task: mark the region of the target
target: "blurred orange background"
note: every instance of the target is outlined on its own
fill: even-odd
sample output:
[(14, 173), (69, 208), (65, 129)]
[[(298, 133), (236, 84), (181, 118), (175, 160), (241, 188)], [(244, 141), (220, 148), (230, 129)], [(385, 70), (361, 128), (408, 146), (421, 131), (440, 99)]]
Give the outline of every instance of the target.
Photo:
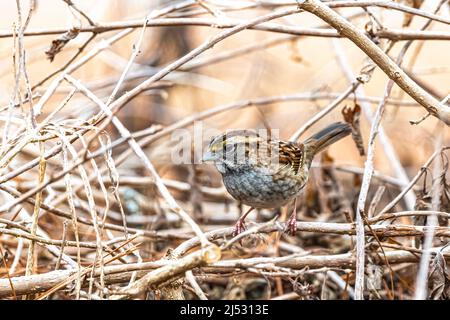
[[(340, 93), (349, 85), (336, 58), (333, 40), (343, 49), (356, 75), (365, 64), (365, 55), (348, 40), (314, 37), (299, 37), (294, 41), (288, 41), (185, 73), (163, 97), (157, 98), (143, 95), (132, 101), (120, 114), (130, 130), (138, 130), (155, 123), (167, 125), (190, 114), (220, 105), (253, 98), (311, 92)], [(419, 120), (426, 112), (419, 106), (388, 106), (382, 123), (401, 161), (411, 177), (434, 150), (434, 138), (444, 131), (444, 144), (449, 142), (448, 127), (437, 126), (438, 121), (433, 116), (416, 126), (410, 125), (409, 120)], [(260, 112), (254, 107), (229, 112), (207, 119), (203, 126), (222, 129), (233, 128), (264, 128), (264, 122), (272, 128), (279, 129), (282, 137), (286, 139), (311, 117), (328, 104), (331, 100), (318, 100), (275, 103), (260, 108)], [(136, 70), (141, 66), (162, 66), (193, 49), (220, 31), (214, 27), (148, 27), (140, 53), (136, 61)], [(450, 78), (450, 43), (445, 41), (415, 41), (407, 54), (403, 65), (443, 99), (448, 93)], [(139, 39), (140, 27), (135, 31), (108, 49), (73, 74), (84, 83), (91, 84), (108, 79), (117, 81), (131, 54), (133, 45)], [(31, 84), (36, 83), (46, 75), (64, 65), (91, 34), (82, 33), (73, 40), (50, 63), (45, 54), (56, 35), (26, 37), (27, 68)], [(154, 8), (164, 5), (164, 1), (101, 1), (76, 1), (76, 3), (97, 23), (141, 19)], [(56, 0), (39, 1), (27, 30), (79, 26), (80, 22), (64, 2)], [(13, 38), (0, 38), (0, 105), (4, 106), (8, 104), (14, 85), (12, 62)], [(283, 36), (275, 33), (246, 30), (223, 41), (197, 58), (210, 57), (230, 50)], [(330, 153), (338, 162), (362, 166), (364, 162), (349, 138), (330, 148)], [(1, 1), (0, 6), (0, 30), (11, 31), (18, 15), (15, 1)], [(307, 27), (323, 25), (321, 21), (306, 12), (278, 19), (278, 23)], [(363, 87), (369, 97), (382, 97), (387, 80), (385, 75), (377, 68), (371, 81)], [(374, 13), (382, 12), (382, 23), (391, 28), (402, 28), (403, 13), (373, 8)], [(391, 174), (392, 169), (379, 145), (376, 154), (375, 169)], [(313, 127), (306, 135), (331, 122), (341, 119), (342, 104)], [(264, 14), (265, 10), (243, 10), (227, 12), (228, 17), (243, 19), (255, 16), (255, 11)], [(63, 86), (44, 109), (46, 114), (65, 97), (67, 91)], [(84, 51), (85, 54), (94, 46), (118, 31), (100, 33)], [(87, 100), (78, 94), (65, 112), (71, 113)], [(370, 125), (363, 114), (361, 124), (366, 146)], [(391, 98), (413, 101), (396, 86)], [(414, 17), (410, 28), (417, 30), (427, 21), (420, 17)], [(113, 87), (113, 81), (111, 86), (95, 91), (101, 97), (106, 99)], [(425, 1), (421, 9), (429, 11), (434, 9), (438, 1)], [(447, 25), (434, 22), (428, 30), (450, 30)], [(368, 21), (367, 15), (351, 21), (362, 26)], [(389, 55), (395, 58), (403, 42), (398, 42)], [(350, 8), (338, 10), (342, 14), (347, 16), (359, 11)], [(22, 16), (27, 12), (28, 1), (22, 1)], [(141, 80), (126, 83), (124, 90), (138, 84)], [(50, 81), (39, 88), (42, 93)], [(376, 108), (376, 103), (371, 103), (372, 113)], [(442, 10), (448, 17), (448, 6)], [(349, 106), (353, 103), (351, 99), (346, 101)], [(414, 64), (410, 61), (416, 56)], [(197, 17), (208, 17), (204, 14)]]

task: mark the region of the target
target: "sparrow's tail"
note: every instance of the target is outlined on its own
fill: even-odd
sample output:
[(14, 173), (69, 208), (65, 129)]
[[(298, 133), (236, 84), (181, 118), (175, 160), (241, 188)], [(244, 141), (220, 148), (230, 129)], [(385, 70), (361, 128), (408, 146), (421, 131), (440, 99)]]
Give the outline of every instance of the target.
[(305, 152), (307, 156), (311, 161), (315, 154), (316, 154), (323, 150), (330, 145), (340, 140), (348, 135), (352, 132), (350, 125), (342, 122), (338, 122), (330, 125), (310, 137), (303, 142), (305, 148)]

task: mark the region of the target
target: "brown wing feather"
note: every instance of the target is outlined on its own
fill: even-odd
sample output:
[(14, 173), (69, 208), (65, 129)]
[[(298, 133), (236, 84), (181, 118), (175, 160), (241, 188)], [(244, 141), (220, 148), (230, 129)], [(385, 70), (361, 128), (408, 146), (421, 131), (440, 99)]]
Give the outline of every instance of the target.
[(280, 164), (284, 164), (290, 166), (294, 173), (297, 174), (302, 164), (303, 158), (303, 150), (302, 145), (300, 145), (289, 142), (279, 141), (279, 158)]

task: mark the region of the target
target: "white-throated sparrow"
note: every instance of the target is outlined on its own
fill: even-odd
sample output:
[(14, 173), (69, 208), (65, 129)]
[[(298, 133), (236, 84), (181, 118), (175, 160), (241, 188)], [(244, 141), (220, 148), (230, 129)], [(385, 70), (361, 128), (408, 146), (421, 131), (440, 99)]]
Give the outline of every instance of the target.
[[(222, 176), (225, 187), (234, 198), (244, 204), (253, 207), (237, 220), (234, 233), (238, 234), (245, 228), (244, 219), (253, 208), (274, 208), (282, 206), (296, 198), (308, 179), (310, 166), (315, 155), (326, 147), (350, 134), (352, 130), (348, 124), (342, 123), (334, 123), (323, 129), (301, 143), (296, 143), (261, 137), (254, 130), (233, 130), (212, 139), (206, 152), (203, 156), (203, 161), (212, 161)], [(296, 214), (295, 209), (288, 222), (287, 227), (292, 235), (296, 232)]]

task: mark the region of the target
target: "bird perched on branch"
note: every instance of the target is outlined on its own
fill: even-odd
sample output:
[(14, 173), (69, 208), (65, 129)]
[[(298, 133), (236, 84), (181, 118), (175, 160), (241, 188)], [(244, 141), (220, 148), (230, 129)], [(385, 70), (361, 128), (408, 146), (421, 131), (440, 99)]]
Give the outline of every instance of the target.
[[(309, 172), (314, 156), (325, 148), (350, 134), (352, 130), (349, 124), (341, 123), (334, 123), (323, 129), (301, 143), (277, 140), (270, 137), (263, 137), (253, 130), (235, 130), (229, 131), (212, 139), (203, 158), (203, 162), (213, 162), (222, 176), (224, 184), (227, 190), (234, 198), (242, 203), (251, 207), (245, 214), (240, 217), (235, 226), (234, 234), (237, 235), (245, 229), (244, 219), (255, 208), (275, 208), (283, 206), (294, 200), (305, 185), (309, 176)], [(296, 212), (295, 208), (288, 221), (286, 227), (290, 234), (296, 234)]]

